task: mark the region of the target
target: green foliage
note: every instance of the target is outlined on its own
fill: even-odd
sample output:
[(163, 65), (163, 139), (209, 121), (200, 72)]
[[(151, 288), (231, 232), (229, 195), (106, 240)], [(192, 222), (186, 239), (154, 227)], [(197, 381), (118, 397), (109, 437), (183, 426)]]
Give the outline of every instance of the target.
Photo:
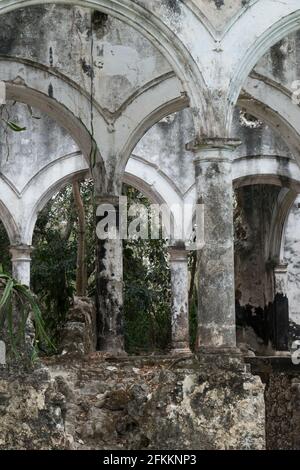
[(10, 245), (10, 243), (4, 226), (1, 221), (0, 224), (0, 262), (5, 273), (11, 274), (11, 259), (9, 251)]
[[(168, 265), (167, 243), (164, 239), (156, 240), (128, 240), (124, 241), (124, 283), (125, 287), (124, 298), (125, 326), (125, 336), (126, 348), (129, 353), (134, 353), (157, 350), (162, 351), (168, 347), (171, 339), (170, 296), (170, 273)], [(127, 196), (129, 205), (133, 203), (139, 203), (149, 207), (149, 201), (139, 192), (133, 188), (124, 185), (123, 194)]]
[[(77, 239), (77, 216), (75, 211), (71, 184), (54, 197), (39, 214), (34, 234), (33, 245), (31, 286), (39, 300), (45, 323), (46, 332), (57, 348), (60, 341), (60, 332), (66, 320), (66, 314), (69, 308), (75, 291)], [(165, 350), (170, 345), (171, 335), (171, 304), (170, 273), (168, 265), (167, 241), (162, 240), (124, 240), (124, 305), (126, 349), (130, 353), (136, 353)], [(95, 294), (95, 219), (93, 201), (93, 184), (91, 180), (81, 183), (81, 193), (85, 207), (86, 217), (86, 235), (88, 286), (88, 293), (92, 298)], [(10, 264), (10, 258), (8, 252), (9, 243), (4, 228), (0, 226), (0, 242), (1, 258), (6, 270)], [(141, 203), (149, 206), (149, 201), (138, 191), (125, 185), (123, 193), (128, 197), (128, 204)], [(196, 333), (196, 307), (194, 298), (191, 307), (191, 322), (193, 339)], [(42, 348), (47, 350), (47, 345), (42, 342)]]
[(44, 322), (40, 308), (36, 299), (29, 289), (19, 283), (9, 275), (4, 273), (1, 265), (0, 270), (0, 291), (1, 295), (0, 302), (0, 334), (4, 337), (8, 337), (12, 350), (17, 356), (17, 348), (24, 342), (26, 322), (31, 312), (35, 327), (35, 340), (37, 344), (41, 341), (51, 347), (53, 346), (45, 330)]
[(135, 353), (141, 351), (163, 350), (167, 348), (170, 342), (170, 275), (167, 263), (166, 245), (164, 240), (139, 240), (135, 241), (126, 241), (124, 248), (124, 282), (125, 286), (124, 303), (126, 334), (126, 348), (129, 353)]
[(0, 121), (2, 121), (9, 130), (16, 132), (21, 132), (26, 130), (26, 127), (23, 127), (18, 124), (10, 119), (9, 114), (8, 108), (6, 104), (4, 104), (0, 106)]
[(9, 128), (13, 131), (16, 132), (21, 132), (26, 130), (26, 127), (20, 127), (19, 125), (12, 121), (10, 121), (3, 119), (3, 121), (7, 126)]
[[(61, 328), (65, 321), (67, 312), (70, 307), (73, 296), (75, 292), (77, 239), (77, 218), (72, 193), (72, 187), (68, 186), (52, 199), (39, 214), (34, 235), (33, 243), (34, 249), (32, 257), (32, 288), (39, 298), (43, 309), (47, 331), (58, 347)], [(87, 254), (90, 264), (90, 278), (93, 274), (94, 252), (95, 242), (92, 203), (92, 183), (88, 181), (81, 184), (81, 192), (87, 211)]]

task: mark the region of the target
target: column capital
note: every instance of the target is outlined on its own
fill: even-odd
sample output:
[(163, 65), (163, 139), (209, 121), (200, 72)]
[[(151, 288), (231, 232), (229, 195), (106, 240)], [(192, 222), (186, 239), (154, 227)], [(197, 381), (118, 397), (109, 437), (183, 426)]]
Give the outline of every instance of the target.
[(10, 248), (10, 252), (12, 260), (12, 273), (14, 278), (20, 283), (29, 287), (30, 283), (30, 275), (31, 255), (33, 248), (31, 245), (19, 244), (17, 245), (12, 245)]
[(288, 263), (280, 263), (274, 268), (275, 288), (275, 292), (276, 294), (280, 294), (287, 295), (288, 274)]
[(275, 265), (274, 272), (276, 274), (285, 274), (287, 273), (289, 264), (287, 263), (281, 263), (276, 266)]
[(233, 151), (243, 143), (239, 140), (234, 138), (221, 138), (217, 137), (209, 138), (202, 138), (196, 137), (194, 140), (186, 144), (186, 150), (191, 151), (196, 154), (202, 151), (212, 150), (210, 151), (218, 150)]
[(20, 244), (16, 245), (11, 245), (9, 249), (10, 253), (12, 257), (12, 261), (18, 260), (29, 261), (31, 260), (31, 254), (33, 250), (33, 249), (32, 245)]

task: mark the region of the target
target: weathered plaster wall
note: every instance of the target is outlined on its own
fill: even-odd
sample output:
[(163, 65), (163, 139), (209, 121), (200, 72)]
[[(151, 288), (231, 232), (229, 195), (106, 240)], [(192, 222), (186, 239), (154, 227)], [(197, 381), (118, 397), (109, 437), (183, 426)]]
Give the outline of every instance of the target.
[(7, 127), (3, 122), (0, 128), (0, 176), (9, 183), (18, 193), (22, 193), (26, 185), (44, 168), (63, 156), (78, 151), (78, 147), (73, 140), (64, 129), (59, 126), (55, 121), (45, 114), (36, 109), (30, 109), (25, 105), (21, 103), (14, 103), (10, 102), (6, 107), (2, 114), (5, 119), (19, 124), (20, 128), (25, 126), (26, 130), (21, 132), (14, 132)]
[(259, 307), (264, 308), (268, 303), (273, 301), (274, 293), (272, 260), (268, 258), (270, 254), (269, 249), (273, 213), (275, 209), (280, 188), (270, 185), (256, 185), (239, 188), (236, 192), (237, 202), (235, 217), (236, 226), (235, 241), (235, 264), (236, 286), (236, 295), (241, 305), (245, 305), (249, 304), (254, 307)]
[(300, 373), (299, 366), (293, 365), (290, 357), (285, 358), (254, 358), (248, 359), (252, 366), (252, 372), (259, 375), (265, 385), (266, 430), (266, 448), (269, 450), (299, 450), (300, 446), (299, 436), (300, 426)]
[(289, 311), (291, 320), (300, 325), (300, 242), (299, 238), (300, 230), (300, 211), (299, 207), (300, 201), (300, 197), (298, 197), (295, 202), (292, 208), (289, 216), (287, 222), (284, 243), (284, 262), (288, 262), (288, 278), (287, 291), (289, 302)]
[(190, 0), (190, 2), (197, 6), (215, 28), (216, 29), (222, 31), (226, 24), (232, 20), (237, 13), (241, 13), (242, 9), (246, 7), (249, 2), (248, 0)]
[(191, 110), (187, 109), (168, 116), (151, 128), (141, 140), (132, 153), (157, 166), (158, 170), (163, 172), (176, 186), (182, 195), (187, 191), (194, 182), (194, 176), (193, 155), (185, 149), (186, 143), (192, 140), (194, 136), (194, 127)]
[[(63, 74), (90, 92), (92, 76), (95, 96), (102, 108), (112, 112), (116, 111), (126, 99), (146, 83), (158, 76), (170, 71), (170, 67), (157, 50), (144, 37), (122, 22), (92, 10), (70, 6), (53, 4), (36, 6), (19, 10), (0, 17), (1, 30), (0, 35), (0, 54), (6, 56), (13, 56), (37, 62)], [(93, 46), (91, 51), (91, 27), (93, 31)], [(52, 92), (55, 97), (55, 88)]]
[(258, 156), (269, 155), (293, 158), (293, 155), (279, 133), (267, 124), (254, 118), (245, 112), (241, 114), (239, 108), (236, 108), (234, 116), (232, 133), (235, 137), (240, 139), (242, 143), (235, 153), (236, 156), (245, 156), (249, 157), (257, 155)]
[(288, 90), (292, 90), (291, 86), (293, 81), (299, 80), (300, 70), (300, 38), (299, 31), (298, 31), (287, 36), (272, 47), (260, 60), (256, 66), (255, 71), (279, 83)]
[[(183, 195), (189, 190), (194, 183), (194, 172), (193, 157), (192, 153), (186, 150), (186, 143), (192, 140), (195, 133), (191, 110), (188, 109), (175, 113), (164, 119), (150, 129), (141, 140), (134, 150), (133, 154), (149, 162), (157, 167), (158, 171), (163, 173), (176, 187), (179, 192)], [(266, 124), (256, 120), (252, 116), (241, 114), (239, 108), (236, 108), (233, 125), (232, 135), (236, 138), (240, 139), (242, 143), (234, 153), (234, 158), (262, 156), (275, 156), (286, 157), (288, 160), (294, 158), (281, 136)], [(260, 168), (263, 169), (263, 161)]]
[(38, 212), (48, 200), (73, 174), (75, 175), (88, 166), (84, 158), (80, 153), (76, 144), (67, 132), (46, 114), (20, 103), (7, 102), (6, 106), (2, 111), (3, 119), (14, 122), (26, 130), (18, 132), (14, 132), (2, 122), (0, 129), (0, 210), (2, 220), (8, 232), (11, 244), (31, 244), (32, 233)]

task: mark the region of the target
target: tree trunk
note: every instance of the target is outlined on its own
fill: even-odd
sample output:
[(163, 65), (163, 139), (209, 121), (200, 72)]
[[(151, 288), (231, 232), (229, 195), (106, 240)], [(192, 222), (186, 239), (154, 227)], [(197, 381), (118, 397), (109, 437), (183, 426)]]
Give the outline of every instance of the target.
[(80, 185), (78, 181), (74, 179), (73, 184), (73, 191), (74, 201), (78, 216), (78, 233), (77, 256), (77, 261), (76, 284), (76, 292), (77, 296), (85, 296), (87, 288), (87, 274), (86, 257), (85, 234), (86, 230), (85, 213), (84, 205), (81, 197), (80, 190)]

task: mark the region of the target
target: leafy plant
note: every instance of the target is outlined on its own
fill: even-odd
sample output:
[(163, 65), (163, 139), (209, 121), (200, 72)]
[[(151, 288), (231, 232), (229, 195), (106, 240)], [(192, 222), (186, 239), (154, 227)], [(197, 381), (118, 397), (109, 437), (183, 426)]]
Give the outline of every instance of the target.
[[(21, 132), (26, 130), (26, 127), (23, 127), (21, 126), (17, 123), (11, 120), (9, 114), (8, 109), (6, 104), (4, 104), (0, 106), (0, 120), (5, 123), (6, 126), (11, 130), (15, 132)], [(4, 117), (4, 113), (6, 113), (6, 118)]]
[(53, 346), (49, 338), (46, 333), (41, 311), (36, 299), (28, 287), (21, 284), (9, 275), (4, 273), (0, 265), (0, 290), (1, 294), (0, 303), (0, 332), (8, 337), (13, 352), (17, 355), (17, 347), (21, 345), (25, 337), (26, 325), (30, 313), (31, 312), (35, 327), (35, 343), (43, 342), (52, 348)]
[(17, 132), (21, 132), (26, 130), (26, 127), (22, 127), (20, 126), (16, 123), (12, 121), (8, 120), (2, 119), (5, 123), (12, 131)]

